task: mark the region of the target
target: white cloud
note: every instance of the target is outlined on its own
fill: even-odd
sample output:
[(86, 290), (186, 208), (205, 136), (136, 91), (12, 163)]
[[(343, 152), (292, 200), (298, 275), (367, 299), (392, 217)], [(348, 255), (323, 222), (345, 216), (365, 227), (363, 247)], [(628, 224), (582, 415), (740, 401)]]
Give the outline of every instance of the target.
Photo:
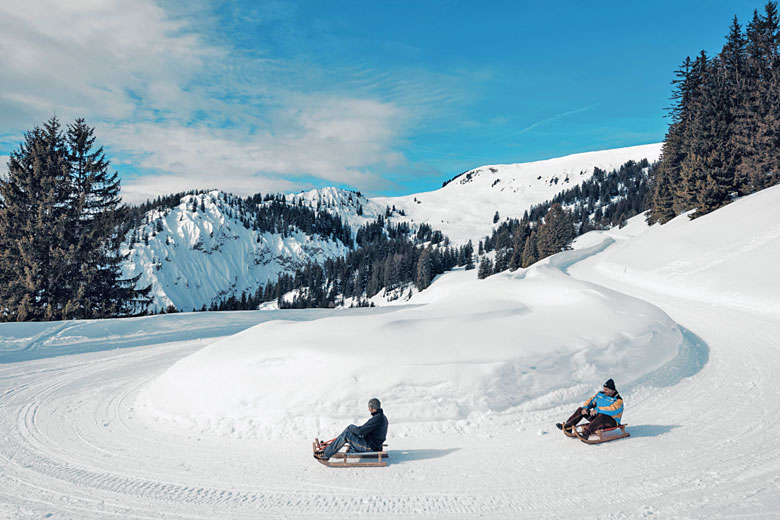
[(180, 83), (196, 73), (207, 58), (214, 56), (218, 50), (204, 46), (180, 24), (168, 19), (163, 11), (152, 2), (146, 0), (110, 1), (27, 2), (23, 7), (9, 3), (0, 4), (0, 65), (3, 71), (0, 93), (0, 108), (5, 116), (8, 107), (17, 120), (6, 122), (26, 125), (37, 124), (55, 111), (65, 119), (83, 115), (105, 119), (127, 118), (174, 103), (178, 107), (184, 106), (192, 96)]
[[(188, 127), (172, 124), (138, 124), (97, 129), (100, 134), (111, 136), (110, 146), (140, 151), (131, 155), (130, 161), (140, 168), (157, 169), (172, 173), (162, 176), (133, 178), (124, 183), (125, 200), (137, 202), (157, 193), (213, 187), (241, 194), (302, 189), (311, 186), (295, 178), (310, 177), (330, 183), (360, 186), (364, 189), (378, 189), (387, 183), (369, 168), (373, 165), (393, 166), (404, 163), (404, 158), (391, 150), (402, 116), (391, 106), (368, 100), (320, 99), (309, 107), (301, 103), (295, 111), (284, 111), (275, 115), (274, 133), (266, 131), (249, 134), (242, 129), (218, 129), (206, 127)], [(115, 166), (121, 170), (121, 164), (115, 162)]]
[[(65, 123), (82, 116), (95, 127), (99, 143), (109, 146), (109, 157), (120, 172), (136, 168), (153, 174), (122, 177), (125, 199), (136, 201), (163, 193), (211, 186), (240, 193), (308, 188), (313, 179), (332, 184), (344, 184), (369, 191), (387, 184), (376, 172), (378, 167), (405, 165), (405, 157), (395, 150), (411, 120), (408, 105), (415, 89), (439, 97), (437, 90), (420, 88), (419, 80), (396, 79), (370, 73), (344, 84), (355, 97), (339, 95), (337, 87), (322, 91), (306, 87), (306, 74), (295, 75), (295, 71), (267, 56), (244, 61), (229, 49), (209, 44), (181, 20), (174, 20), (152, 0), (67, 1), (34, 1), (21, 7), (0, 3), (0, 116), (9, 131), (23, 131), (41, 123), (55, 112)], [(378, 95), (375, 88), (379, 83), (393, 86), (384, 96)]]

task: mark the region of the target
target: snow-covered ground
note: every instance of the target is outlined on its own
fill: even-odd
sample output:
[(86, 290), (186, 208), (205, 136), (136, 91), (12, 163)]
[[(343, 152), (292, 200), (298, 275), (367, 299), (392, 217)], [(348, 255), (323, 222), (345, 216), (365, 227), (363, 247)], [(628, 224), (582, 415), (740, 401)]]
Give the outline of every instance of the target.
[[(23, 352), (36, 352), (33, 360), (0, 364), (0, 516), (14, 518), (544, 518), (548, 517), (775, 518), (780, 506), (780, 312), (776, 305), (780, 281), (780, 186), (745, 198), (694, 222), (682, 217), (664, 226), (646, 227), (639, 216), (623, 229), (589, 234), (578, 241), (578, 250), (558, 255), (528, 270), (476, 281), (474, 271), (447, 273), (408, 305), (376, 309), (173, 315), (148, 318), (125, 335), (129, 320), (63, 324), (0, 324), (1, 351), (13, 351), (6, 362)], [(311, 437), (335, 435), (344, 423), (364, 421), (366, 399), (378, 395), (390, 420), (389, 467), (333, 470), (317, 464), (310, 456)], [(595, 447), (565, 437), (553, 426), (608, 377), (613, 377), (626, 401), (624, 420), (632, 437)], [(198, 329), (215, 331), (215, 317), (222, 327), (246, 330), (215, 341)], [(154, 327), (169, 331), (181, 329), (155, 338)]]

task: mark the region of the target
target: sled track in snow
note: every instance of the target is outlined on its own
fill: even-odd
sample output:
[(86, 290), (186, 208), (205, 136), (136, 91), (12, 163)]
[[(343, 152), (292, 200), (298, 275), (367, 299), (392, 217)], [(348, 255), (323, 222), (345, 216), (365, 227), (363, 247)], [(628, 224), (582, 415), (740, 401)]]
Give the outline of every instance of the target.
[[(569, 405), (482, 425), (467, 435), (429, 435), (416, 439), (391, 439), (391, 462), (387, 468), (344, 470), (327, 469), (311, 460), (307, 439), (275, 442), (235, 438), (219, 440), (165, 434), (136, 416), (134, 397), (147, 381), (206, 343), (196, 341), (0, 365), (0, 517), (7, 518), (229, 518), (333, 518), (374, 516), (392, 518), (557, 517), (610, 503), (606, 517), (771, 517), (780, 507), (780, 326), (774, 318), (649, 295), (638, 294), (654, 301), (685, 327), (690, 348), (668, 377), (658, 373), (653, 387), (639, 387), (627, 395), (627, 419), (632, 438), (592, 447), (562, 436), (549, 425), (571, 410)], [(701, 356), (707, 347), (697, 343), (704, 340), (711, 348), (709, 361)]]

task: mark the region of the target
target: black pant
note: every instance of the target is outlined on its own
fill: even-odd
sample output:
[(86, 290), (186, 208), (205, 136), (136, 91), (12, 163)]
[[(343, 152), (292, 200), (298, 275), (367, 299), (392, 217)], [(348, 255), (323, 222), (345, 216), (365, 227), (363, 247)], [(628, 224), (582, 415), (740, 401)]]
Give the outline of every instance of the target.
[(591, 420), (582, 430), (583, 434), (587, 435), (600, 429), (605, 429), (617, 426), (617, 423), (614, 418), (608, 415), (600, 413), (592, 417), (584, 415), (585, 408), (578, 408), (566, 422), (564, 427), (570, 428), (576, 425), (584, 418)]

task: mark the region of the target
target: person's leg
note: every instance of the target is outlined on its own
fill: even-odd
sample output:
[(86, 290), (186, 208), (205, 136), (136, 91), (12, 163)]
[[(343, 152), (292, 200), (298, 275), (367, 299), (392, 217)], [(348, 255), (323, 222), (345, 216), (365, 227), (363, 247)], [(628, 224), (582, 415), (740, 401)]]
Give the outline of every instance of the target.
[(368, 452), (373, 451), (368, 445), (367, 441), (361, 436), (359, 434), (353, 433), (348, 429), (346, 432), (346, 441), (350, 442), (350, 447), (348, 448), (348, 452)]
[(564, 427), (568, 429), (578, 424), (583, 417), (583, 408), (578, 408), (570, 417), (564, 424)]
[(583, 427), (582, 432), (583, 436), (586, 437), (592, 433), (600, 429), (604, 429), (613, 427), (618, 425), (612, 417), (608, 415), (599, 413), (585, 426)]
[(349, 427), (348, 427), (323, 450), (324, 454), (327, 458), (331, 458), (334, 454), (340, 450), (347, 441), (347, 438)]

